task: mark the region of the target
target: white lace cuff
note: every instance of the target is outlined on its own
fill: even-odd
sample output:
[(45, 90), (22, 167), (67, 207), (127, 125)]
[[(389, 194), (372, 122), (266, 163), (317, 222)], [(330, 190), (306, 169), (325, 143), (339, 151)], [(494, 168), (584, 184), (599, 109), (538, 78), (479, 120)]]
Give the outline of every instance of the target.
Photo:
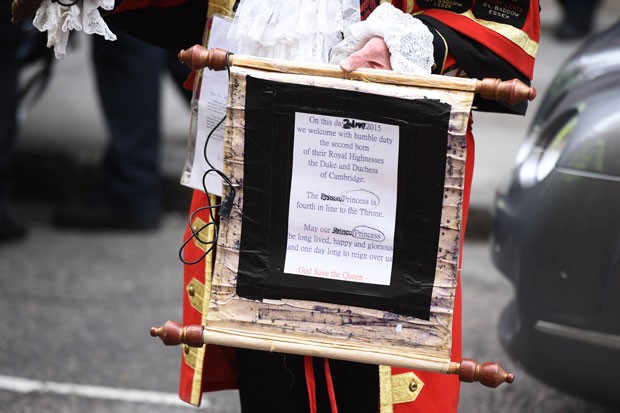
[(405, 13), (388, 3), (381, 3), (370, 15), (366, 20), (352, 25), (345, 30), (343, 41), (334, 47), (331, 53), (330, 62), (336, 64), (358, 51), (373, 37), (379, 36), (383, 38), (391, 54), (390, 59), (393, 70), (400, 72), (431, 73), (434, 62), (433, 51), (433, 35), (423, 23), (409, 14)]
[(102, 35), (107, 40), (116, 40), (116, 37), (109, 28), (101, 16), (98, 9), (100, 7), (105, 10), (112, 10), (114, 6), (114, 0), (81, 0), (70, 6), (64, 6), (56, 2), (49, 0), (43, 0), (37, 11), (32, 24), (39, 30), (48, 32), (47, 47), (53, 47), (56, 58), (64, 58), (66, 54), (66, 47), (70, 30), (83, 31), (88, 34), (95, 34)]

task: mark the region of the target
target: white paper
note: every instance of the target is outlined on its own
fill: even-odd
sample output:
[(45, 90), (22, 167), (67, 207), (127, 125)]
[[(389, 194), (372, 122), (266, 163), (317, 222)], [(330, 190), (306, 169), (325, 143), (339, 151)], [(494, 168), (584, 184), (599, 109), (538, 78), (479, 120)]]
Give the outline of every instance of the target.
[(397, 191), (399, 136), (399, 126), (351, 118), (343, 118), (305, 113), (296, 113), (295, 122), (293, 165), (288, 224), (288, 238), (284, 269), (286, 273), (389, 286), (392, 267)]
[[(222, 179), (217, 173), (209, 173), (203, 186), (203, 179), (205, 172), (211, 168), (206, 162), (204, 154), (205, 143), (209, 134), (213, 129), (225, 116), (228, 91), (228, 71), (215, 71), (204, 69), (198, 105), (196, 147), (188, 186), (202, 191), (206, 185), (207, 192), (216, 195), (222, 195)], [(236, 46), (236, 41), (225, 38), (232, 20), (217, 16), (214, 16), (207, 48), (221, 48), (234, 53)], [(207, 157), (215, 169), (223, 171), (224, 145), (224, 124), (222, 123), (211, 136), (207, 148)]]

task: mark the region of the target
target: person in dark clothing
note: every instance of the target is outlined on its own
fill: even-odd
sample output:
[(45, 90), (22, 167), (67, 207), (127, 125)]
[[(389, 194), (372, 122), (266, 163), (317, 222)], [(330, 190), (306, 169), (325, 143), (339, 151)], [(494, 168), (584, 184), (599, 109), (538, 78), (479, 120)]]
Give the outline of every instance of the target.
[(117, 29), (117, 40), (111, 43), (100, 36), (93, 36), (92, 60), (94, 64), (98, 91), (110, 137), (95, 186), (85, 200), (68, 204), (60, 208), (54, 216), (54, 223), (57, 227), (90, 230), (107, 229), (143, 230), (157, 228), (161, 211), (159, 187), (160, 109), (161, 92), (160, 77), (165, 65), (165, 51), (141, 41)]
[(581, 38), (585, 36), (591, 32), (597, 7), (601, 4), (601, 0), (558, 0), (563, 10), (563, 18), (561, 23), (555, 28), (554, 33), (555, 37), (561, 40), (571, 40)]
[(10, 23), (11, 11), (9, 2), (3, 2), (0, 11), (0, 243), (15, 241), (25, 237), (27, 230), (17, 217), (11, 202), (12, 182), (11, 171), (15, 150), (17, 131), (18, 85), (18, 75), (19, 71), (18, 50), (21, 42), (22, 34), (21, 26)]

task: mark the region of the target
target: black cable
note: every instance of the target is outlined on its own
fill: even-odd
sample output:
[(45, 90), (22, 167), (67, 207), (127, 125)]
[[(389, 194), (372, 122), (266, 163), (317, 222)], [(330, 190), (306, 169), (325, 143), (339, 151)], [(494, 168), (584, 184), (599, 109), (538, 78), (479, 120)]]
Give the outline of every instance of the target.
[(66, 7), (70, 7), (74, 5), (79, 1), (81, 0), (74, 0), (67, 3), (65, 3), (59, 0), (52, 0), (52, 3), (56, 3), (55, 2), (62, 6)]
[[(206, 179), (209, 173), (214, 173), (218, 174), (228, 187), (229, 191), (223, 201), (218, 204), (201, 207), (197, 209), (190, 214), (188, 226), (192, 234), (184, 241), (179, 250), (179, 259), (186, 265), (194, 265), (202, 261), (213, 249), (217, 244), (219, 236), (219, 218), (215, 216), (214, 211), (219, 208), (219, 216), (229, 217), (234, 200), (236, 196), (236, 189), (229, 178), (220, 170), (215, 167), (210, 161), (207, 154), (207, 148), (210, 140), (216, 130), (222, 125), (226, 118), (225, 115), (211, 130), (207, 136), (203, 149), (203, 156), (207, 165), (211, 168), (204, 172), (202, 179), (203, 190), (205, 194), (209, 193), (206, 186)], [(185, 260), (183, 253), (186, 246), (193, 239), (202, 244), (210, 247), (197, 259), (193, 261), (189, 261)], [(192, 227), (192, 223), (197, 214), (205, 210), (209, 210), (209, 215), (210, 221), (197, 230)], [(211, 226), (215, 227), (213, 240), (209, 241), (204, 241), (200, 236), (201, 232)], [(230, 57), (231, 53), (226, 53), (226, 69), (230, 80)]]

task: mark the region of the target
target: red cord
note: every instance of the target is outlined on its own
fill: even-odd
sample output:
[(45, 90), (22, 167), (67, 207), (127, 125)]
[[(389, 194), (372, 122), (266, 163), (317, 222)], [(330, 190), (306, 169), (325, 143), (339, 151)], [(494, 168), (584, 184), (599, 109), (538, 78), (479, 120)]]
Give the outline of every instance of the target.
[(330, 368), (329, 361), (327, 358), (324, 358), (324, 365), (325, 375), (330, 404), (331, 409), (332, 413), (338, 413), (338, 409), (336, 401), (336, 397), (333, 384)]
[(304, 366), (306, 382), (307, 386), (309, 403), (310, 409), (310, 413), (317, 413), (316, 396), (316, 386), (315, 382), (314, 373), (313, 362), (312, 357), (308, 356), (304, 356)]

